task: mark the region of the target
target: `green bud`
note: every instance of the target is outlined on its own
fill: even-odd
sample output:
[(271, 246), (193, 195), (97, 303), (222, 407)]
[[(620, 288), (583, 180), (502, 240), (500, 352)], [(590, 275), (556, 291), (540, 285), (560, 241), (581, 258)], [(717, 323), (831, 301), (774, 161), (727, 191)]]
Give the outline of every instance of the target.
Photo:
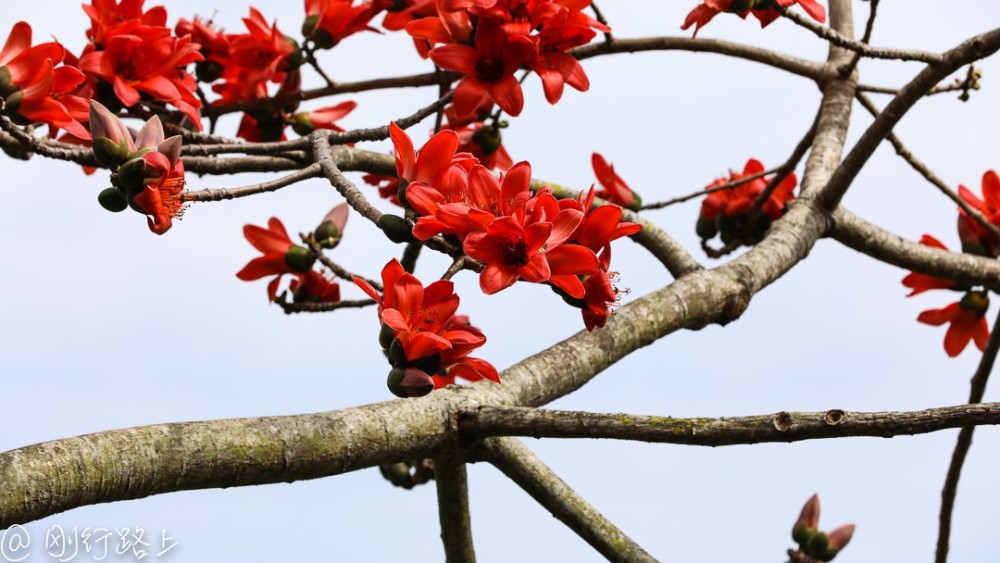
[(703, 217), (699, 217), (696, 223), (696, 232), (701, 239), (706, 240), (713, 238), (718, 232), (715, 219), (708, 219)]
[(388, 349), (390, 363), (395, 367), (407, 366), (408, 362), (406, 355), (400, 340), (394, 337)]
[(377, 225), (385, 234), (390, 240), (396, 243), (405, 243), (414, 240), (412, 236), (412, 227), (410, 222), (401, 217), (390, 214), (384, 214), (377, 220)]
[(12, 83), (11, 80), (12, 75), (8, 67), (4, 66), (0, 66), (0, 92), (8, 93), (7, 92), (8, 89), (15, 88)]
[(379, 343), (383, 350), (388, 350), (390, 347), (392, 342), (395, 337), (395, 330), (383, 323), (381, 326), (379, 334)]
[(816, 532), (816, 529), (809, 527), (806, 523), (799, 522), (794, 525), (792, 532), (792, 538), (799, 544), (800, 548), (804, 550), (810, 539)]
[(312, 35), (316, 25), (318, 22), (319, 16), (315, 14), (307, 16), (307, 17), (304, 21), (301, 29), (303, 37), (308, 38)]
[(828, 547), (828, 537), (826, 533), (817, 530), (808, 540), (805, 550), (807, 554), (813, 557), (818, 558), (826, 554)]
[(314, 232), (315, 238), (321, 247), (328, 249), (335, 248), (340, 242), (342, 238), (342, 234), (335, 224), (331, 221), (324, 221)]
[(337, 45), (337, 40), (325, 30), (321, 29), (315, 29), (309, 37), (317, 48), (322, 49), (330, 49)]
[(285, 57), (282, 70), (288, 72), (294, 71), (303, 65), (305, 61), (305, 58), (297, 42), (292, 38), (288, 36), (285, 36), (285, 41), (294, 48), (292, 52)]
[(642, 199), (636, 192), (632, 191), (633, 198), (634, 198), (632, 203), (627, 208), (633, 211), (639, 211), (642, 206)]
[(125, 189), (126, 193), (134, 195), (142, 191), (144, 184), (147, 163), (141, 158), (132, 158), (119, 167), (118, 172), (112, 177), (113, 183), (117, 182), (117, 185)]
[(223, 65), (214, 61), (205, 60), (195, 63), (195, 72), (199, 81), (207, 83), (213, 82), (222, 76), (224, 69)]
[(403, 207), (408, 207), (406, 196), (406, 191), (409, 183), (406, 179), (400, 178), (397, 188), (397, 198), (400, 202)]
[(963, 296), (960, 302), (960, 308), (976, 312), (980, 314), (985, 314), (989, 306), (989, 299), (987, 293), (983, 291), (970, 291)]
[(301, 246), (294, 245), (289, 248), (284, 257), (285, 263), (294, 271), (300, 273), (305, 273), (311, 270), (316, 258), (310, 250)]
[(3, 110), (10, 114), (16, 113), (24, 95), (22, 90), (18, 89), (5, 98), (4, 103)]
[(313, 132), (315, 128), (310, 121), (307, 113), (298, 113), (293, 116), (291, 123), (292, 129), (301, 136), (306, 136)]
[(387, 379), (387, 387), (395, 396), (402, 398), (407, 398), (408, 396), (401, 385), (405, 373), (405, 369), (399, 368), (394, 368), (389, 373)]
[(395, 486), (410, 489), (413, 485), (410, 473), (410, 467), (405, 463), (401, 462), (396, 464), (381, 465), (379, 468), (383, 477)]
[(98, 201), (101, 206), (107, 210), (113, 212), (121, 212), (129, 206), (124, 196), (118, 188), (110, 187), (101, 191), (98, 196)]
[(113, 168), (122, 164), (126, 161), (129, 155), (128, 148), (124, 141), (117, 143), (106, 137), (95, 137), (93, 140), (93, 150), (97, 159), (102, 165)]

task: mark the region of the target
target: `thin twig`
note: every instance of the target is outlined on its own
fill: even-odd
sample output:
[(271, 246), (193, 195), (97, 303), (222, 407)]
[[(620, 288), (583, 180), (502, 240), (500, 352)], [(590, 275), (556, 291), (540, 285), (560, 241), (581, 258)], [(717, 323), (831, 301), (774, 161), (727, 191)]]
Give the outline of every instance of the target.
[[(959, 206), (963, 211), (991, 234), (996, 240), (1000, 240), (1000, 227), (994, 224), (980, 212), (963, 199), (921, 161), (913, 155), (895, 133), (889, 132), (885, 138), (890, 142), (898, 155), (906, 161), (914, 169), (946, 196)], [(856, 97), (863, 107), (877, 119), (881, 112), (870, 99), (862, 93), (858, 92)]]
[(563, 481), (530, 450), (519, 441), (512, 438), (498, 438), (485, 441), (484, 452), (487, 460), (523, 489), (540, 504), (610, 561), (642, 562), (643, 561), (657, 561)]
[(466, 256), (462, 256), (454, 259), (452, 263), (441, 277), (440, 280), (449, 280), (465, 267), (464, 263), (467, 258)]
[(321, 176), (321, 168), (319, 164), (314, 163), (303, 169), (277, 179), (256, 184), (234, 188), (208, 189), (184, 192), (181, 196), (183, 201), (193, 201), (204, 202), (228, 200), (276, 191), (280, 189), (307, 179)]
[(765, 171), (736, 179), (721, 185), (709, 188), (704, 188), (686, 195), (673, 198), (668, 200), (643, 205), (638, 209), (641, 211), (660, 209), (676, 204), (685, 202), (702, 196), (736, 187), (773, 173), (779, 168), (773, 168)]
[(423, 245), (418, 242), (410, 242), (405, 246), (400, 262), (404, 270), (412, 274), (415, 273), (416, 263), (419, 258)]
[[(869, 0), (869, 16), (866, 25), (865, 31), (860, 43), (869, 45), (873, 31), (874, 22), (876, 17), (879, 0)], [(840, 73), (842, 77), (848, 77), (856, 68), (862, 57), (861, 52), (855, 52), (849, 64), (840, 69)]]
[[(591, 10), (594, 12), (595, 18), (597, 21), (606, 26), (610, 27), (606, 18), (598, 7), (596, 3), (592, 1), (590, 5)], [(604, 32), (605, 42), (613, 42), (613, 37), (611, 31), (606, 31), (608, 32)]]
[(865, 57), (883, 59), (890, 59), (906, 61), (919, 61), (934, 65), (942, 63), (944, 58), (940, 54), (917, 50), (910, 50), (874, 47), (847, 37), (832, 29), (816, 23), (787, 8), (774, 4), (774, 8), (796, 24), (809, 30), (819, 37), (837, 46), (860, 54)]
[[(346, 144), (363, 141), (379, 141), (389, 138), (389, 124), (378, 127), (351, 130), (341, 133), (328, 133), (328, 139), (331, 144)], [(395, 120), (396, 125), (402, 129), (406, 129), (414, 125), (443, 108), (452, 100), (455, 91), (451, 90), (429, 105), (420, 109), (408, 116)]]
[(441, 535), (447, 563), (475, 563), (476, 559), (473, 543), (468, 496), (468, 484), (466, 464), (453, 458), (443, 457), (434, 459), (434, 468), (437, 491), (439, 517), (441, 528)]
[(346, 308), (362, 308), (377, 304), (371, 299), (364, 299), (362, 300), (346, 300), (334, 302), (322, 302), (314, 303), (310, 302), (296, 303), (289, 303), (281, 301), (275, 301), (284, 311), (287, 314), (309, 312), (307, 313), (328, 312)]
[[(961, 429), (952, 457), (942, 491), (942, 502), (939, 517), (939, 528), (935, 559), (935, 563), (945, 563), (948, 556), (952, 515), (959, 481), (965, 460), (972, 443), (974, 427), (968, 426)], [(993, 368), (1000, 346), (1000, 315), (998, 315), (979, 364), (970, 382), (969, 404), (976, 404), (982, 401), (989, 376)]]
[(323, 251), (323, 250), (315, 240), (308, 236), (300, 236), (304, 243), (308, 245), (313, 254), (320, 262), (336, 276), (344, 280), (349, 281), (356, 277), (365, 281), (374, 287), (373, 288), (380, 292), (384, 291), (382, 284), (379, 282), (353, 273), (345, 269), (338, 264), (332, 261)]
[(920, 434), (973, 425), (1000, 425), (1000, 403), (982, 403), (928, 409), (919, 411), (881, 412), (855, 412), (836, 409), (820, 412), (788, 412), (751, 416), (715, 418), (681, 418), (614, 413), (597, 413), (516, 407), (481, 406), (464, 414), (462, 428), (469, 439), (503, 436), (528, 436), (538, 438), (600, 438), (715, 447), (719, 446), (782, 442), (790, 443), (808, 440), (864, 436), (883, 437)]

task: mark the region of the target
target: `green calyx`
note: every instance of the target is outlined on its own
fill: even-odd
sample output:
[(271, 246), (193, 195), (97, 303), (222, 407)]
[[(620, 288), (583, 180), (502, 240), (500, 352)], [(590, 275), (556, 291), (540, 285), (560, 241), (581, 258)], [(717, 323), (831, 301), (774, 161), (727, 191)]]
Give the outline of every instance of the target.
[(98, 196), (98, 202), (106, 210), (117, 213), (122, 211), (128, 207), (128, 203), (125, 197), (119, 189), (114, 187), (110, 187), (101, 191)]
[(987, 293), (984, 291), (970, 291), (963, 296), (960, 302), (960, 308), (976, 312), (981, 315), (985, 314), (989, 306), (989, 299)]
[(125, 163), (130, 155), (126, 141), (124, 139), (117, 143), (106, 137), (98, 137), (93, 139), (93, 150), (98, 162), (104, 166), (111, 168), (117, 167)]
[(305, 273), (311, 270), (316, 258), (310, 250), (302, 246), (294, 245), (289, 248), (284, 257), (285, 262), (294, 272)]
[(412, 233), (412, 227), (409, 221), (396, 215), (388, 214), (384, 214), (377, 220), (377, 225), (392, 242), (399, 243), (411, 242), (413, 240)]

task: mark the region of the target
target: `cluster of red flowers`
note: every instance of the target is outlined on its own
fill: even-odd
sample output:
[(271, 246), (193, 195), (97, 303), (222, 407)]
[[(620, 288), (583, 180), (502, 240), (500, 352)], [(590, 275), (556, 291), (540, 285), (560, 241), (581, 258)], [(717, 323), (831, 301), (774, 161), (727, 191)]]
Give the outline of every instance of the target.
[(150, 118), (134, 138), (123, 121), (98, 102), (90, 100), (89, 121), (95, 155), (100, 163), (111, 170), (112, 187), (104, 190), (99, 194), (98, 200), (105, 209), (117, 213), (128, 207), (146, 215), (149, 229), (157, 234), (163, 234), (171, 227), (173, 218), (179, 215), (183, 206), (181, 195), (185, 182), (183, 163), (180, 158), (181, 137), (176, 135), (166, 139), (158, 116)]
[(355, 277), (354, 282), (377, 302), (379, 319), (382, 323), (379, 341), (392, 367), (387, 382), (389, 389), (399, 397), (415, 397), (425, 395), (435, 389), (454, 383), (456, 376), (473, 382), (484, 379), (500, 383), (500, 378), (496, 368), (485, 360), (468, 356), (471, 352), (485, 343), (486, 339), (482, 332), (469, 324), (468, 317), (456, 315), (459, 301), (451, 281), (443, 280), (436, 281), (425, 287), (416, 277), (406, 271), (396, 259), (385, 265), (381, 273), (383, 288), (382, 294), (365, 280)]
[[(192, 20), (181, 19), (176, 26), (177, 33), (190, 35), (199, 46), (203, 60), (196, 65), (196, 75), (201, 82), (213, 83), (212, 90), (220, 96), (212, 105), (223, 105), (269, 98), (268, 84), (280, 85), (274, 96), (286, 101), (281, 107), (266, 106), (244, 113), (236, 136), (253, 142), (285, 140), (285, 127), (291, 125), (298, 134), (305, 135), (316, 129), (344, 130), (334, 123), (354, 109), (357, 103), (351, 101), (302, 113), (292, 113), (297, 109), (301, 83), (300, 67), (305, 59), (299, 44), (279, 29), (276, 22), (269, 23), (262, 13), (251, 7), (249, 17), (243, 19), (247, 33), (227, 34), (196, 18)], [(302, 33), (317, 48), (330, 48), (349, 35), (368, 28), (369, 21), (384, 8), (383, 4), (363, 3), (356, 5), (350, 0), (305, 0), (306, 17)]]
[(32, 32), (30, 25), (24, 22), (18, 22), (14, 26), (0, 53), (0, 112), (20, 123), (38, 122), (47, 124), (54, 129), (65, 129), (75, 136), (85, 139), (90, 137), (82, 122), (87, 120), (88, 108), (86, 98), (77, 93), (86, 76), (74, 65), (75, 59), (60, 43), (52, 42), (31, 46)]
[[(541, 0), (413, 0), (406, 8), (387, 15), (382, 25), (388, 29), (405, 29), (414, 39), (420, 53), (428, 57), (441, 68), (465, 74), (456, 88), (453, 104), (457, 118), (472, 118), (490, 112), (493, 102), (512, 117), (519, 115), (523, 106), (523, 93), (514, 72), (525, 65), (540, 76), (546, 98), (552, 105), (559, 100), (566, 84), (580, 91), (589, 90), (589, 81), (581, 65), (566, 51), (587, 43), (600, 31), (607, 32), (611, 29), (583, 13), (591, 1)], [(452, 121), (453, 128), (462, 126)]]
[[(920, 322), (936, 326), (949, 324), (943, 344), (946, 352), (951, 357), (959, 355), (971, 340), (982, 351), (989, 337), (989, 329), (985, 317), (989, 304), (988, 293), (983, 290), (977, 290), (954, 281), (912, 272), (902, 279), (903, 286), (912, 289), (907, 298), (929, 290), (944, 289), (965, 292), (961, 299), (942, 308), (923, 311), (916, 319)], [(995, 258), (1000, 256), (1000, 243), (993, 234), (959, 208), (958, 232), (964, 252)], [(991, 224), (1000, 226), (1000, 177), (994, 170), (989, 170), (982, 176), (982, 200), (963, 185), (959, 186), (959, 196), (984, 216)], [(926, 234), (920, 240), (921, 244), (945, 250), (946, 246), (931, 235)]]
[[(728, 178), (719, 178), (705, 188), (709, 193), (703, 201), (696, 227), (697, 234), (704, 240), (709, 240), (718, 234), (725, 245), (737, 240), (747, 244), (754, 244), (760, 240), (773, 222), (782, 216), (787, 203), (795, 198), (793, 191), (798, 183), (793, 172), (781, 180), (763, 202), (755, 218), (751, 218), (751, 211), (773, 177), (764, 177), (765, 168), (757, 159), (749, 159), (742, 173), (731, 172)], [(757, 177), (732, 187), (722, 189), (718, 188), (753, 176)], [(754, 220), (752, 225), (747, 222)]]
[(641, 225), (621, 221), (622, 209), (614, 204), (593, 208), (595, 192), (592, 188), (575, 199), (556, 200), (550, 188), (544, 187), (534, 194), (530, 191), (531, 167), (526, 161), (516, 164), (498, 179), (472, 155), (456, 152), (459, 137), (451, 130), (435, 134), (418, 153), (407, 134), (393, 123), (390, 127), (399, 181), (398, 199), (408, 207), (417, 219), (412, 231), (414, 237), (425, 240), (437, 235), (445, 235), (459, 242), (468, 256), (484, 263), (479, 285), (487, 295), (501, 291), (520, 279), (531, 282), (551, 284), (569, 303), (581, 308), (588, 331), (604, 325), (618, 296), (611, 283), (614, 273), (610, 271), (611, 241), (639, 232)]
[(826, 19), (825, 9), (815, 0), (703, 0), (703, 3), (695, 7), (687, 16), (681, 28), (683, 31), (694, 25), (693, 37), (697, 35), (700, 28), (708, 23), (720, 12), (734, 13), (744, 20), (750, 14), (757, 18), (762, 28), (767, 26), (782, 15), (775, 9), (775, 5), (785, 7), (798, 4), (814, 19), (823, 24)]
[[(317, 257), (310, 248), (293, 243), (281, 221), (273, 216), (268, 222), (267, 228), (249, 224), (244, 226), (244, 236), (262, 255), (252, 260), (236, 274), (240, 280), (251, 281), (270, 276), (275, 276), (267, 285), (268, 298), (273, 301), (277, 298), (279, 285), (284, 275), (289, 274), (294, 277), (289, 286), (293, 303), (340, 302), (340, 289), (338, 284), (323, 273), (312, 269)], [(349, 211), (347, 204), (340, 204), (332, 209), (323, 219), (312, 235), (316, 243), (323, 248), (331, 249), (337, 246), (342, 238)]]

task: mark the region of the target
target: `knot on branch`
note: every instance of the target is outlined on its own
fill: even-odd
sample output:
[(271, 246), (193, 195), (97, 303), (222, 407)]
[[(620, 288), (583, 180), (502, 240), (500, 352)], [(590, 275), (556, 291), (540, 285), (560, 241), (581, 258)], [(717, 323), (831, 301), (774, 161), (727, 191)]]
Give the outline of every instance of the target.
[(824, 417), (825, 423), (830, 426), (835, 426), (839, 424), (844, 421), (845, 417), (845, 412), (840, 409), (834, 409), (827, 411)]

